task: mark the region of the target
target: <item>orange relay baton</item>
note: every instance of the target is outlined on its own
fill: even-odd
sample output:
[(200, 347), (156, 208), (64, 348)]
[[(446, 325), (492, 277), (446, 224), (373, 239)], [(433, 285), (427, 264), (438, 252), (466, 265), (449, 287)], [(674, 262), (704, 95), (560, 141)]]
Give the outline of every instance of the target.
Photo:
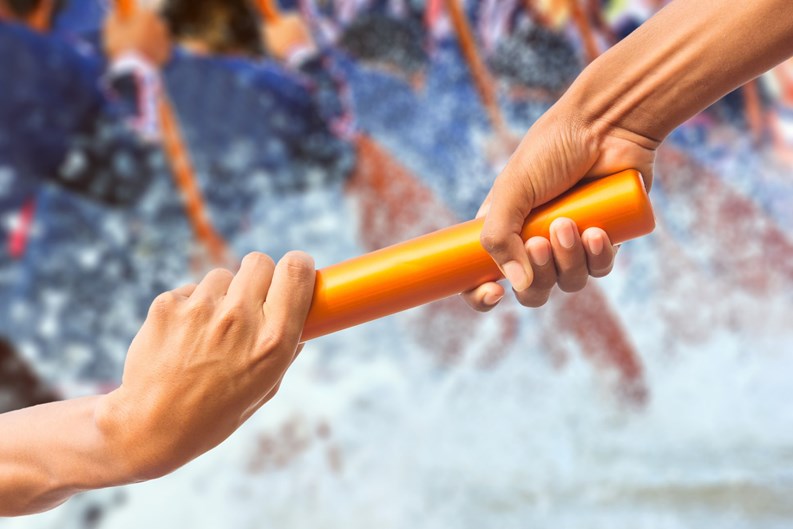
[[(305, 341), (463, 292), (486, 282), (503, 278), (496, 264), (480, 244), (480, 235), (485, 219), (478, 219), (460, 224), (325, 268), (318, 271), (313, 299), (302, 337)], [(559, 198), (534, 210), (527, 220), (522, 231), (523, 240), (536, 236), (548, 237), (550, 225), (555, 218), (566, 217), (575, 221), (581, 231), (594, 227), (605, 229), (614, 245), (652, 232), (655, 226), (654, 216), (641, 175), (636, 170), (627, 170), (616, 174), (580, 185)]]

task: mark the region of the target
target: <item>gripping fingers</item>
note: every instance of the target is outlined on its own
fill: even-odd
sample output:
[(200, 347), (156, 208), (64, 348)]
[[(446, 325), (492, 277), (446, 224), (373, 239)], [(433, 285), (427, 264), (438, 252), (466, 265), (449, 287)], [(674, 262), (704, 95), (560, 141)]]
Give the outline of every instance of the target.
[(472, 290), (464, 292), (460, 294), (464, 301), (473, 309), (480, 312), (488, 312), (497, 306), (504, 296), (505, 292), (503, 287), (497, 283), (493, 282), (488, 282)]
[(524, 247), (524, 243), (520, 235), (524, 223), (534, 202), (534, 196), (526, 196), (525, 189), (516, 183), (515, 178), (510, 178), (509, 167), (497, 178), (492, 191), (492, 197), (480, 238), (483, 248), (489, 253), (515, 291), (525, 291), (532, 283), (532, 268)]
[(313, 259), (306, 254), (299, 252), (290, 252), (281, 259), (275, 269), (271, 286), (266, 298), (265, 309), (266, 325), (264, 329), (272, 335), (289, 343), (297, 344), (300, 338), (313, 295), (313, 289), (316, 276)]
[(587, 257), (576, 225), (572, 220), (564, 218), (558, 218), (551, 225), (550, 232), (554, 258), (558, 275), (559, 288), (565, 292), (577, 292), (585, 287), (589, 276), (589, 270), (587, 266)]
[(534, 276), (534, 280), (530, 288), (522, 292), (516, 292), (516, 297), (521, 304), (527, 307), (537, 308), (543, 306), (548, 300), (551, 292), (557, 281), (557, 274), (552, 255), (551, 243), (543, 237), (533, 237), (526, 242), (525, 249), (531, 260)]
[(189, 298), (197, 288), (197, 285), (193, 283), (187, 284), (179, 287), (173, 290), (172, 289), (172, 293), (179, 298)]
[(209, 272), (199, 284), (189, 298), (196, 300), (216, 300), (226, 295), (226, 294), (234, 276), (229, 270), (217, 268)]
[(260, 308), (264, 305), (267, 294), (270, 288), (273, 275), (276, 266), (272, 258), (262, 253), (254, 252), (244, 256), (239, 270), (229, 287), (226, 299), (230, 302), (245, 305), (254, 305)]
[(608, 236), (602, 229), (596, 228), (589, 228), (582, 235), (582, 240), (586, 254), (589, 273), (591, 276), (596, 278), (603, 277), (609, 274), (613, 267), (616, 254), (617, 248), (612, 245)]

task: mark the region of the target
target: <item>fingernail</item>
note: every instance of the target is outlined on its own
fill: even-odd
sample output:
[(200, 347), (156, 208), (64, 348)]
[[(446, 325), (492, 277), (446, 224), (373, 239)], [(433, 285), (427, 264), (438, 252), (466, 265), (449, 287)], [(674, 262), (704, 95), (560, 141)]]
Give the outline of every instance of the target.
[(602, 253), (604, 246), (604, 241), (602, 235), (599, 234), (595, 236), (588, 239), (588, 244), (590, 251), (593, 255), (598, 256)]
[(540, 267), (545, 266), (549, 262), (551, 255), (550, 250), (548, 247), (547, 243), (543, 244), (535, 244), (529, 245), (529, 253), (533, 261), (536, 265)]
[(503, 294), (488, 293), (484, 295), (483, 302), (489, 306), (494, 306), (502, 300), (504, 296)]
[(556, 235), (559, 242), (565, 249), (571, 249), (575, 243), (575, 235), (573, 222), (569, 220), (564, 220), (556, 223)]
[(520, 292), (528, 288), (528, 278), (522, 266), (517, 261), (511, 261), (503, 265), (503, 271), (506, 278), (511, 284), (513, 289)]

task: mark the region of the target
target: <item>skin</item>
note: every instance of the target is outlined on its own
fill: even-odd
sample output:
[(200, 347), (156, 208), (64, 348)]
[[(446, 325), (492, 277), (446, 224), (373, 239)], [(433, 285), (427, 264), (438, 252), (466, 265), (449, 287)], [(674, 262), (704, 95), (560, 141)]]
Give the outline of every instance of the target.
[[(0, 517), (40, 512), (55, 507), (80, 491), (145, 481), (171, 472), (222, 442), (275, 394), (284, 374), (300, 350), (298, 343), (312, 295), (315, 275), (312, 258), (299, 252), (286, 255), (277, 266), (265, 255), (255, 253), (245, 257), (237, 274), (219, 269), (209, 273), (199, 285), (188, 285), (157, 297), (146, 320), (129, 349), (121, 386), (110, 394), (48, 404), (0, 415), (0, 500)], [(169, 59), (170, 42), (164, 24), (150, 12), (140, 10), (123, 22), (112, 14), (105, 27), (105, 45), (111, 58), (134, 50), (159, 66)], [(26, 20), (15, 19), (0, 0), (0, 17), (46, 31), (49, 25), (39, 27), (40, 20), (49, 20), (52, 4), (46, 1)]]
[[(152, 479), (169, 473), (220, 443), (274, 395), (287, 368), (299, 351), (298, 343), (311, 298), (315, 274), (310, 257), (297, 253), (286, 256), (277, 267), (262, 253), (246, 257), (237, 276), (222, 270), (213, 271), (198, 285), (189, 285), (158, 297), (129, 352), (121, 387), (108, 395), (49, 404), (0, 416), (0, 445), (0, 515), (25, 514), (51, 508), (79, 491)], [(568, 219), (555, 221), (550, 239), (519, 240), (519, 228), (530, 211), (586, 177), (598, 177), (631, 167), (641, 170), (650, 185), (655, 152), (669, 131), (729, 91), (793, 54), (793, 4), (787, 0), (756, 0), (738, 3), (727, 0), (678, 0), (633, 35), (592, 63), (560, 101), (531, 128), (497, 180), (481, 211), (487, 218), (481, 241), (510, 280), (521, 302), (532, 307), (543, 303), (554, 284), (567, 291), (582, 287), (588, 275), (602, 275), (609, 271), (614, 251), (602, 231), (588, 230), (579, 239)], [(490, 308), (504, 295), (503, 288), (491, 282), (465, 295), (470, 303), (481, 310)]]
[[(117, 12), (111, 12), (105, 24), (103, 35), (103, 42), (106, 53), (113, 60), (127, 52), (135, 52), (145, 57), (155, 66), (161, 66), (166, 63), (170, 56), (171, 50), (171, 40), (165, 24), (158, 16), (151, 11), (144, 9), (138, 9), (129, 18), (122, 21)], [(43, 33), (49, 32), (51, 28), (54, 3), (50, 0), (42, 0), (36, 9), (26, 18), (19, 18), (11, 10), (6, 3), (0, 0), (0, 20), (6, 20), (25, 24), (30, 28)]]
[(161, 67), (169, 60), (172, 48), (170, 35), (167, 26), (161, 18), (152, 11), (140, 8), (135, 10), (127, 17), (121, 17), (118, 12), (111, 12), (106, 20), (103, 33), (103, 45), (108, 56), (112, 59), (116, 59), (125, 53), (134, 52), (146, 57), (154, 66)]
[(50, 0), (43, 0), (33, 12), (28, 16), (24, 18), (19, 18), (5, 2), (0, 1), (0, 20), (8, 20), (23, 23), (27, 25), (32, 29), (43, 33), (47, 32), (51, 29), (53, 12), (56, 4)]
[(262, 27), (266, 47), (274, 58), (284, 61), (288, 60), (293, 53), (300, 50), (313, 50), (317, 47), (307, 25), (299, 14), (293, 13), (286, 13), (273, 20), (267, 20)]
[(312, 258), (296, 251), (287, 255), (276, 265), (267, 255), (254, 253), (245, 257), (237, 274), (221, 269), (213, 270), (197, 285), (188, 285), (158, 296), (152, 304), (147, 318), (129, 349), (121, 386), (110, 394), (48, 404), (0, 415), (0, 505), (0, 516), (29, 514), (53, 508), (80, 491), (145, 481), (168, 474), (221, 443), (276, 394), (285, 372), (300, 352), (299, 341), (312, 297), (315, 274)]
[[(678, 0), (671, 3), (624, 40), (590, 64), (557, 103), (532, 126), (494, 184), (480, 211), (486, 218), (480, 241), (501, 269), (522, 304), (533, 308), (544, 304), (554, 287), (573, 292), (585, 286), (588, 276), (599, 277), (610, 272), (615, 251), (603, 230), (589, 229), (578, 240), (571, 220), (561, 219), (552, 225), (550, 241), (538, 237), (524, 243), (519, 236), (520, 228), (532, 209), (565, 192), (584, 178), (598, 178), (632, 167), (643, 173), (647, 187), (651, 186), (656, 150), (672, 130), (732, 90), (763, 73), (793, 55), (793, 3), (788, 0), (756, 0), (736, 3), (729, 0)], [(462, 295), (478, 311), (490, 310), (504, 295), (504, 288), (496, 283), (488, 283)], [(564, 246), (572, 236), (572, 248)]]

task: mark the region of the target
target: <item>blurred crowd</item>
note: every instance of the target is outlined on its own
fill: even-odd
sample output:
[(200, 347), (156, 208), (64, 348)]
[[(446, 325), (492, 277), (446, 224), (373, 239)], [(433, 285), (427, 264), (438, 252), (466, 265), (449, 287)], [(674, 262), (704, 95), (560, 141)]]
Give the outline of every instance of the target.
[[(278, 256), (293, 247), (308, 249), (329, 239), (349, 237), (361, 253), (474, 216), (493, 179), (524, 131), (557, 99), (585, 66), (663, 7), (664, 0), (305, 0), (274, 2), (246, 0), (169, 0), (112, 4), (95, 0), (0, 0), (0, 412), (58, 398), (74, 390), (55, 383), (67, 368), (70, 382), (102, 389), (116, 384), (126, 350), (156, 294), (194, 280), (213, 266), (235, 267), (239, 258), (254, 249)], [(710, 157), (739, 145), (765, 149), (781, 164), (793, 162), (793, 66), (790, 62), (729, 96), (673, 134), (665, 164), (694, 171)], [(577, 311), (577, 321), (598, 323), (600, 338), (571, 329), (585, 346), (606, 349), (623, 376), (634, 379), (641, 368), (601, 295), (591, 288), (578, 303), (555, 309)], [(321, 224), (330, 218), (350, 234), (329, 233)], [(661, 199), (676, 190), (661, 184)]]

